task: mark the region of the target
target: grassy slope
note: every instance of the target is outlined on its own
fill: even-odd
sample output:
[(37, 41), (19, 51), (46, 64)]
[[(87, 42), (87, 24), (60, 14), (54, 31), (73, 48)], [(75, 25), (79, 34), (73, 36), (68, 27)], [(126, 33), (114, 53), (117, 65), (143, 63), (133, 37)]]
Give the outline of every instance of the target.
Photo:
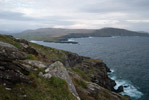
[[(72, 95), (68, 89), (67, 83), (63, 80), (59, 78), (55, 77), (50, 78), (49, 80), (42, 78), (41, 78), (37, 76), (33, 73), (31, 72), (29, 77), (32, 81), (32, 83), (30, 84), (18, 84), (14, 87), (13, 88), (11, 91), (7, 91), (1, 84), (0, 87), (0, 100), (76, 100), (76, 98)], [(27, 97), (24, 97), (25, 96)]]

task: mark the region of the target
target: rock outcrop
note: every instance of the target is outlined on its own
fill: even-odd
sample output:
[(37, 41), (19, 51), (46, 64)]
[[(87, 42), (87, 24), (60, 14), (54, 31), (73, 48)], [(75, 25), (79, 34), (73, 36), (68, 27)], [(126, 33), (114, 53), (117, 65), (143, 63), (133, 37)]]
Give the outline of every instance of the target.
[[(25, 63), (27, 63), (31, 65), (31, 67), (46, 68), (49, 65), (47, 63), (44, 63), (45, 62), (37, 61), (37, 60), (24, 60)], [(34, 69), (32, 68), (32, 69)]]
[(64, 66), (60, 61), (58, 61), (54, 63), (47, 67), (46, 71), (45, 69), (45, 74), (39, 73), (39, 76), (42, 76), (46, 78), (51, 78), (51, 76), (55, 76), (63, 79), (67, 82), (69, 89), (75, 97), (79, 100), (80, 100), (80, 99), (77, 92), (76, 91), (76, 90), (71, 78), (68, 73), (66, 68)]
[(9, 43), (0, 42), (0, 83), (2, 83), (8, 86), (8, 87), (12, 87), (10, 86), (19, 82), (29, 83), (29, 79), (24, 75), (26, 75), (30, 73), (22, 66), (24, 65), (22, 65), (15, 60), (22, 60), (26, 58), (24, 54), (17, 49), (17, 48), (12, 45), (8, 44)]
[(124, 87), (123, 86), (119, 86), (117, 90), (114, 92), (118, 92), (119, 93), (124, 91)]
[(19, 59), (22, 60), (26, 58), (24, 54), (17, 49), (17, 48), (10, 44), (2, 42), (0, 42), (0, 60), (5, 61), (10, 61)]

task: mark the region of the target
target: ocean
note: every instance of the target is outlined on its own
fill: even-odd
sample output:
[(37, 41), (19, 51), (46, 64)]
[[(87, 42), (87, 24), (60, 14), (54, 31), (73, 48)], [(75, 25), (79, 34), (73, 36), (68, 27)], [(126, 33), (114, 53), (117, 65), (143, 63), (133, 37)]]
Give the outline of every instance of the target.
[(102, 59), (112, 71), (108, 76), (115, 80), (117, 84), (115, 87), (116, 88), (121, 85), (125, 86), (124, 90), (121, 94), (125, 95), (129, 95), (132, 99), (133, 100), (148, 100), (149, 96), (149, 37), (139, 37), (135, 36), (137, 37), (99, 37), (79, 38), (72, 38), (68, 40), (78, 42), (78, 44), (57, 43), (53, 43), (40, 41), (31, 41), (42, 45), (43, 45), (55, 48), (73, 52), (78, 54), (82, 56), (85, 56), (97, 59)]

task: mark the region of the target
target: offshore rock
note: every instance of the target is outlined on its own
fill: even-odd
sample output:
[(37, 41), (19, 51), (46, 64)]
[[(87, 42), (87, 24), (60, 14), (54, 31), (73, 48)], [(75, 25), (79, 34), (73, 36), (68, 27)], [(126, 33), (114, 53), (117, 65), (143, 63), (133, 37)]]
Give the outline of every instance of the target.
[(123, 86), (119, 86), (117, 90), (115, 91), (119, 93), (124, 91), (124, 87)]

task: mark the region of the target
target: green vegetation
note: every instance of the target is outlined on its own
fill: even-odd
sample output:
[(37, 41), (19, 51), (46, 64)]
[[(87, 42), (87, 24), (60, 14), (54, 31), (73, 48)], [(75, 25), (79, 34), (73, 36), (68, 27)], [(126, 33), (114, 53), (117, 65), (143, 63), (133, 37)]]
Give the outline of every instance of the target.
[(28, 84), (17, 84), (13, 89), (9, 91), (4, 88), (4, 86), (0, 85), (0, 100), (76, 100), (76, 99), (71, 93), (68, 89), (68, 87), (67, 83), (63, 80), (59, 78), (55, 77), (51, 77), (50, 79), (47, 79), (39, 77), (35, 74), (40, 71), (35, 71), (31, 72), (29, 76), (27, 77), (29, 77), (31, 81), (30, 85)]
[(89, 76), (84, 72), (77, 68), (72, 68), (72, 72), (73, 71), (77, 73), (84, 79), (88, 81), (90, 80)]
[(53, 48), (47, 47), (33, 43), (30, 43), (31, 46), (35, 48), (33, 49), (35, 49), (40, 53), (44, 55), (46, 55), (47, 58), (51, 61), (59, 61), (57, 60), (61, 61), (64, 60), (63, 57), (67, 52), (62, 50), (55, 49)]
[(19, 42), (14, 41), (12, 37), (7, 35), (1, 35), (0, 33), (0, 41), (4, 42), (9, 43), (15, 46), (16, 48), (21, 49), (21, 46)]
[(81, 87), (82, 88), (86, 89), (87, 88), (87, 84), (82, 80), (76, 79), (74, 79), (74, 81), (76, 85)]
[(33, 56), (35, 55), (30, 54), (26, 54), (26, 58), (32, 60), (37, 60), (37, 57)]

